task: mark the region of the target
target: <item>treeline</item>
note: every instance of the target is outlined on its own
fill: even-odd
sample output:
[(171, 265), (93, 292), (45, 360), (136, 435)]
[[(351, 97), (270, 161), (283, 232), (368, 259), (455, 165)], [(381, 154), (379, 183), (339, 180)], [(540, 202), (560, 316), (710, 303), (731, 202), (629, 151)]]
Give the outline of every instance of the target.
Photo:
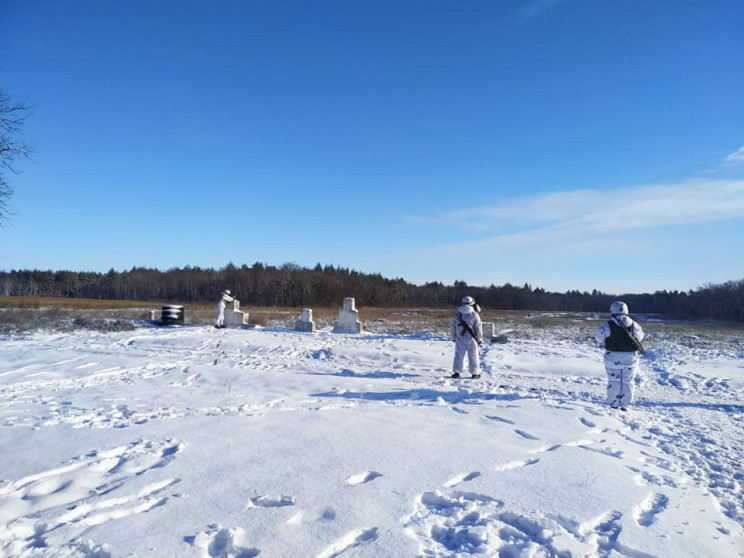
[(277, 267), (255, 262), (252, 266), (230, 264), (220, 269), (193, 267), (176, 268), (165, 271), (138, 267), (119, 272), (112, 269), (106, 273), (63, 271), (17, 270), (0, 273), (0, 296), (58, 297), (169, 302), (193, 302), (216, 301), (221, 291), (227, 287), (235, 293), (243, 306), (329, 307), (338, 306), (345, 297), (354, 297), (358, 307), (454, 307), (465, 293), (474, 296), (483, 308), (499, 310), (562, 311), (607, 313), (610, 303), (619, 298), (628, 303), (633, 314), (662, 314), (671, 316), (734, 321), (744, 321), (744, 280), (708, 285), (692, 291), (658, 291), (652, 294), (608, 295), (596, 290), (590, 292), (570, 291), (563, 293), (550, 292), (526, 284), (520, 287), (509, 284), (485, 287), (471, 286), (460, 280), (451, 285), (434, 282), (418, 286), (401, 279), (388, 279), (379, 274), (367, 274), (340, 267), (317, 265), (313, 268), (305, 268), (289, 263)]

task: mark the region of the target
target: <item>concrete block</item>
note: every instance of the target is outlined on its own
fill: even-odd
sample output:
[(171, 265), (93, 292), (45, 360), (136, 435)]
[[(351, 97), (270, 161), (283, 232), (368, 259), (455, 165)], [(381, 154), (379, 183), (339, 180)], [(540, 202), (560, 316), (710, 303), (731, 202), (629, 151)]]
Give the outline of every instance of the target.
[(489, 342), (493, 338), (495, 334), (494, 323), (488, 322), (482, 322), (483, 336), (483, 341)]
[(339, 317), (338, 321), (334, 323), (334, 327), (333, 331), (336, 333), (362, 333), (362, 323), (357, 319), (358, 315), (358, 310), (355, 309), (355, 299), (350, 297), (344, 299), (342, 308), (339, 313)]
[(302, 310), (302, 314), (300, 319), (295, 321), (295, 330), (299, 331), (308, 332), (313, 332), (315, 329), (315, 324), (312, 318), (312, 310), (307, 308)]
[(248, 324), (249, 312), (241, 311), (239, 300), (235, 299), (231, 303), (227, 303), (224, 315), (224, 324), (226, 327), (233, 326), (241, 327)]

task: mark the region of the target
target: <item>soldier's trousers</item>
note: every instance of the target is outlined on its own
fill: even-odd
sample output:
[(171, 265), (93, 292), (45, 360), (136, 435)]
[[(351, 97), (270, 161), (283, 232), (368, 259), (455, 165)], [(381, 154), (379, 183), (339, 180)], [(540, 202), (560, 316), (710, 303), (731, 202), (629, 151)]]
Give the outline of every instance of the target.
[(476, 374), (480, 372), (479, 353), (477, 342), (468, 334), (464, 336), (458, 336), (456, 340), (454, 361), (453, 366), (453, 372), (461, 373), (463, 369), (465, 355), (467, 354), (468, 360), (468, 369), (471, 374)]
[(608, 403), (613, 407), (619, 407), (626, 408), (631, 405), (634, 395), (634, 381), (638, 368), (638, 357), (636, 352), (616, 352), (606, 351), (604, 358), (604, 363), (608, 379), (607, 394)]

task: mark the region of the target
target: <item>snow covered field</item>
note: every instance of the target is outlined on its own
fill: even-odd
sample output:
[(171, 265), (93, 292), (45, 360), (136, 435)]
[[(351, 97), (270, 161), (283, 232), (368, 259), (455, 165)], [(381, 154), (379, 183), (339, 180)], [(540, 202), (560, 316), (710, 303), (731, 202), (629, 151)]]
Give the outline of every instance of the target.
[(0, 338), (0, 556), (153, 557), (276, 557), (539, 556), (714, 557), (744, 556), (744, 352), (740, 343), (705, 346), (651, 334), (633, 407), (627, 414), (610, 410), (604, 403), (605, 378), (600, 351), (575, 330), (546, 329), (541, 333), (485, 348), (481, 381), (449, 379), (453, 346), (443, 335), (334, 334), (326, 331), (304, 334), (277, 327), (248, 330), (217, 330), (207, 327), (175, 327), (106, 333), (83, 331)]

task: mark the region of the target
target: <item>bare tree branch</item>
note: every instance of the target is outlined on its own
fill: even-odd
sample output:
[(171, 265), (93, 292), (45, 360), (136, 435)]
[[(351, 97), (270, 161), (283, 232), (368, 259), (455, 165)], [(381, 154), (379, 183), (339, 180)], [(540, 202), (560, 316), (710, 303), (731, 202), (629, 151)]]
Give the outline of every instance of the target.
[(8, 221), (10, 213), (8, 202), (14, 191), (6, 178), (5, 170), (16, 175), (19, 171), (15, 167), (18, 159), (29, 158), (34, 150), (32, 145), (22, 140), (21, 136), (25, 122), (30, 113), (29, 107), (23, 103), (13, 101), (9, 94), (0, 88), (0, 225)]

